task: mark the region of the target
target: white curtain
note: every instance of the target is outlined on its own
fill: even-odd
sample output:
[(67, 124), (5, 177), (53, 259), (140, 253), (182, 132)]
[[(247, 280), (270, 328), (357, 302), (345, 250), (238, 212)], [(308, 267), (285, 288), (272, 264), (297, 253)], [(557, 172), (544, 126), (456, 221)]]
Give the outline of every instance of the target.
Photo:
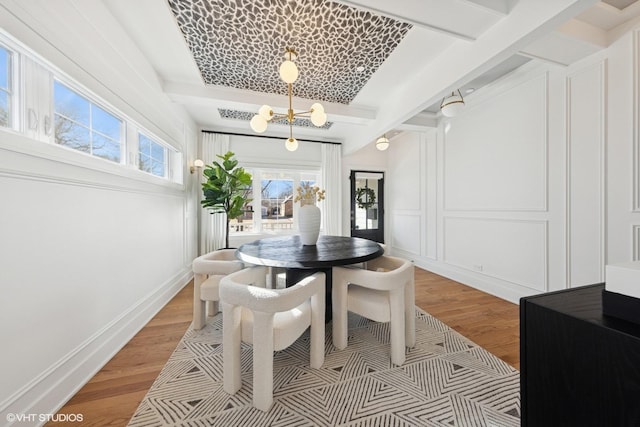
[(341, 189), (342, 167), (341, 162), (342, 158), (341, 153), (341, 145), (337, 144), (322, 144), (322, 148), (321, 152), (322, 158), (322, 186), (326, 191), (326, 196), (323, 207), (324, 229), (326, 235), (342, 235), (342, 200)]
[[(211, 214), (209, 209), (201, 208), (200, 219), (201, 228), (200, 237), (200, 254), (204, 254), (216, 250), (225, 246), (225, 241), (226, 219), (224, 214)], [(223, 155), (229, 151), (229, 136), (207, 132), (202, 132), (201, 157), (205, 165), (209, 165), (214, 161), (219, 160), (216, 155)], [(202, 173), (200, 178), (202, 182), (207, 178)]]

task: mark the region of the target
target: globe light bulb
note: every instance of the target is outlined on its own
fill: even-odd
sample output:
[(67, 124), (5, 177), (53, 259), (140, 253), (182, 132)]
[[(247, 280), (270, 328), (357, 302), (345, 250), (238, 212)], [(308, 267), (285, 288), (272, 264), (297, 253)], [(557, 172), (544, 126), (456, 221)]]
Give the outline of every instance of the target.
[(285, 146), (288, 151), (296, 151), (298, 147), (298, 141), (294, 138), (291, 137), (286, 140)]
[(257, 114), (251, 119), (250, 124), (251, 128), (257, 133), (263, 133), (267, 128), (267, 122), (264, 117), (258, 114)]
[(266, 121), (270, 121), (272, 119), (273, 115), (272, 108), (268, 105), (265, 105), (261, 106), (258, 112), (258, 116), (259, 115), (265, 119)]
[(389, 145), (389, 140), (385, 137), (387, 136), (382, 136), (384, 137), (380, 137), (376, 142), (376, 148), (381, 151), (383, 151), (387, 150), (390, 144)]
[(326, 123), (327, 119), (327, 115), (322, 111), (318, 111), (314, 110), (311, 114), (310, 118), (312, 123), (317, 127), (321, 127)]
[(319, 103), (313, 103), (310, 109), (314, 112), (320, 113), (324, 113), (324, 107)]
[(297, 67), (293, 61), (287, 60), (280, 65), (279, 73), (282, 80), (287, 83), (291, 83), (295, 82), (298, 77), (299, 72)]

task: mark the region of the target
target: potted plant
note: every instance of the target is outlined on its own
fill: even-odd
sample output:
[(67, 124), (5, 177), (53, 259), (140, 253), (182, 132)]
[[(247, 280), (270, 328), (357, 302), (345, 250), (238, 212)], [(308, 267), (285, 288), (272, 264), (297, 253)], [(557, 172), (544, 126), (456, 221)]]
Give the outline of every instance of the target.
[(223, 155), (216, 156), (222, 161), (214, 161), (211, 165), (207, 165), (203, 172), (208, 180), (202, 184), (203, 194), (203, 199), (201, 203), (203, 207), (210, 209), (212, 214), (219, 213), (224, 213), (226, 217), (225, 244), (228, 249), (229, 245), (229, 226), (230, 220), (240, 217), (244, 214), (246, 204), (252, 200), (247, 197), (250, 190), (250, 186), (252, 181), (252, 176), (241, 167), (237, 167), (238, 162), (234, 157), (234, 153), (230, 151)]

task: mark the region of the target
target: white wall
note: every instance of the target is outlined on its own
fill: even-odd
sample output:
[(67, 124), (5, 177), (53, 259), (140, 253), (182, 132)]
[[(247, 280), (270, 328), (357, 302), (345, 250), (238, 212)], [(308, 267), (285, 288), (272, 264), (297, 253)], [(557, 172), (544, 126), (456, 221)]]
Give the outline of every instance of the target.
[[(349, 155), (343, 157), (342, 162), (342, 225), (342, 235), (346, 236), (350, 236), (351, 223), (350, 222), (351, 213), (350, 188), (350, 171), (355, 170), (385, 172), (385, 198), (388, 185), (386, 173), (387, 169), (387, 155), (388, 151), (383, 152), (376, 149), (374, 144), (372, 143)], [(385, 242), (388, 241), (390, 235), (387, 227), (385, 230)], [(386, 207), (391, 205), (387, 202), (385, 202)], [(388, 224), (388, 218), (384, 220)]]
[[(516, 302), (522, 296), (604, 281), (605, 264), (637, 259), (640, 255), (640, 209), (638, 145), (638, 102), (637, 83), (638, 34), (633, 33), (623, 36), (604, 51), (566, 68), (536, 63), (528, 64), (505, 78), (468, 96), (466, 110), (456, 118), (442, 120), (437, 130), (421, 134), (407, 132), (389, 148), (387, 206), (391, 208), (391, 252), (414, 260), (420, 266)], [(415, 198), (406, 193), (408, 188), (413, 189)]]
[[(109, 163), (10, 131), (0, 130), (0, 326), (0, 340), (3, 349), (0, 355), (0, 425), (6, 422), (6, 413), (30, 414), (53, 413), (131, 338), (191, 278), (190, 263), (195, 254), (196, 208), (196, 187), (184, 164), (180, 172), (186, 184), (170, 183), (131, 168)], [(63, 3), (59, 2), (3, 2), (0, 6), (0, 27), (63, 72), (182, 152), (185, 159), (192, 159), (196, 137), (195, 125), (161, 93), (158, 78), (130, 41), (117, 51), (108, 40), (122, 42), (124, 34), (107, 11), (94, 2)], [(4, 6), (11, 5), (11, 14)]]

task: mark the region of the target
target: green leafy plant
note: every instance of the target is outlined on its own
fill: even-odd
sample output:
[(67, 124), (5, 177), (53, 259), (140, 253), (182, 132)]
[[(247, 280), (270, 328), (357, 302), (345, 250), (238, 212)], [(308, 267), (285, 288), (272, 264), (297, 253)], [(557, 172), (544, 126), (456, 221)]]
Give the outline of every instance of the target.
[(247, 197), (249, 193), (252, 180), (251, 174), (245, 171), (243, 167), (238, 167), (238, 162), (234, 157), (234, 153), (230, 151), (223, 155), (216, 156), (222, 161), (214, 161), (211, 165), (207, 165), (202, 173), (207, 177), (207, 181), (202, 184), (203, 194), (204, 197), (201, 203), (203, 207), (210, 209), (212, 214), (218, 213), (222, 213), (226, 214), (225, 244), (229, 248), (229, 226), (230, 220), (237, 218), (243, 215), (245, 211), (245, 207), (252, 199)]

